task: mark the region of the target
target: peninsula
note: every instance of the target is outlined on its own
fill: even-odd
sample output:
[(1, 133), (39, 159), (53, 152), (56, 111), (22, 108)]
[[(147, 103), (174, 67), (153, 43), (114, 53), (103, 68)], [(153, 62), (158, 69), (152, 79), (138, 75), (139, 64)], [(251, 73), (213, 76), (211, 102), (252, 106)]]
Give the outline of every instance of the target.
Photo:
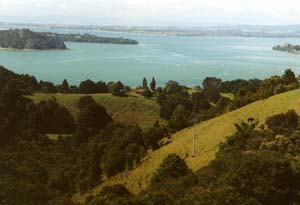
[(11, 29), (9, 30), (4, 30), (0, 31), (0, 47), (4, 49), (18, 49), (25, 50), (23, 49), (42, 50), (48, 50), (53, 49), (62, 50), (67, 49), (67, 48), (63, 41), (59, 38), (55, 36), (47, 35), (43, 33), (34, 32), (28, 29)]
[(139, 43), (136, 40), (128, 39), (120, 37), (119, 38), (105, 37), (100, 37), (95, 35), (85, 34), (62, 34), (47, 32), (35, 32), (28, 29), (11, 29), (7, 30), (0, 30), (0, 48), (5, 49), (15, 49), (26, 50), (24, 49), (33, 50), (63, 50), (68, 49), (64, 42), (73, 42), (94, 43), (117, 44), (135, 45)]
[(120, 37), (118, 38), (106, 37), (102, 37), (94, 35), (88, 34), (87, 33), (82, 35), (83, 34), (64, 34), (50, 33), (50, 35), (52, 35), (66, 42), (76, 42), (95, 43), (114, 44), (124, 44), (135, 45), (139, 43), (136, 40), (128, 39)]

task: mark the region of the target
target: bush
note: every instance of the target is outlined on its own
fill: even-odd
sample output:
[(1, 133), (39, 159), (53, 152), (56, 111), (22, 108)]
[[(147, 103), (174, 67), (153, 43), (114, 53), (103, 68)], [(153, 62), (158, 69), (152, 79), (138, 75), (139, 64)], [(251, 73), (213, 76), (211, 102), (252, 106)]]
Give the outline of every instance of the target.
[(294, 110), (290, 110), (290, 111), (267, 118), (266, 123), (268, 127), (268, 128), (279, 134), (286, 134), (290, 133), (291, 130), (296, 128), (298, 126), (298, 122), (299, 118), (297, 114)]
[(151, 181), (152, 183), (159, 182), (164, 179), (170, 177), (170, 178), (174, 178), (177, 179), (187, 174), (188, 168), (184, 160), (179, 157), (179, 156), (175, 154), (171, 154), (167, 156), (160, 165), (159, 169), (156, 170), (156, 171), (151, 178)]

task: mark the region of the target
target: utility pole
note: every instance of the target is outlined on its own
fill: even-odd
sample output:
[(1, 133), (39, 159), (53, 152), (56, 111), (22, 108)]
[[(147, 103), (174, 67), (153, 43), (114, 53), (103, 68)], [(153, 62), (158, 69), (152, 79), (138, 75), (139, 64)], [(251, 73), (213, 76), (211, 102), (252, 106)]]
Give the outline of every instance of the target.
[(193, 126), (193, 150), (192, 157), (195, 157), (195, 121), (194, 119)]

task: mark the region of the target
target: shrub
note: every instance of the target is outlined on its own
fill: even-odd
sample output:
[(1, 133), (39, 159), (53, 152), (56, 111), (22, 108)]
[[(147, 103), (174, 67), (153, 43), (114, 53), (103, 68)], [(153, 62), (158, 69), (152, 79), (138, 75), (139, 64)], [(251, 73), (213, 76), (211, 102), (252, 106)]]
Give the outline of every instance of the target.
[(179, 157), (179, 156), (175, 154), (171, 154), (167, 156), (160, 165), (159, 169), (156, 170), (156, 171), (151, 178), (152, 183), (158, 182), (164, 179), (169, 177), (172, 178), (179, 178), (187, 174), (188, 168), (184, 160)]

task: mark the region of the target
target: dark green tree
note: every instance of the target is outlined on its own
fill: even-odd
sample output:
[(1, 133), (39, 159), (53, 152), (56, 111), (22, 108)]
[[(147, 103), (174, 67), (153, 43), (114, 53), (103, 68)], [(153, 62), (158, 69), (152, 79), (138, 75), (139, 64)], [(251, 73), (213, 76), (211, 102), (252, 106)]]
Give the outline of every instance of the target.
[(106, 109), (95, 102), (93, 98), (89, 96), (85, 96), (80, 99), (78, 103), (78, 107), (80, 111), (78, 119), (78, 125), (81, 126), (88, 128), (95, 129), (93, 130), (104, 129), (112, 120), (112, 119), (107, 113)]
[(88, 79), (88, 80), (81, 82), (79, 88), (80, 93), (85, 94), (92, 94), (97, 93), (97, 87), (96, 85), (92, 80)]
[(190, 111), (186, 109), (183, 105), (178, 105), (174, 111), (173, 112), (171, 117), (169, 121), (169, 126), (176, 131), (180, 130), (188, 126), (190, 122)]
[(284, 82), (284, 83), (288, 85), (288, 84), (292, 84), (297, 83), (297, 81), (294, 73), (291, 69), (287, 69), (287, 71), (286, 69), (282, 77), (282, 78)]
[(145, 78), (143, 78), (143, 87), (144, 89), (148, 87), (147, 79)]
[(150, 89), (154, 92), (155, 92), (156, 86), (156, 81), (154, 77), (153, 77), (151, 82), (150, 85)]
[(204, 96), (206, 96), (209, 101), (216, 103), (220, 98), (221, 97), (220, 92), (221, 80), (216, 78), (208, 77), (209, 78), (205, 78), (203, 82), (203, 91)]
[(108, 89), (105, 82), (101, 81), (100, 81), (96, 83), (97, 89), (98, 91), (96, 92), (103, 93), (107, 93), (108, 91)]
[(64, 79), (61, 86), (60, 87), (60, 92), (63, 93), (68, 93), (69, 91), (69, 85), (67, 80), (65, 79)]
[(75, 127), (75, 122), (72, 115), (71, 114), (66, 108), (58, 104), (55, 98), (53, 98), (46, 101), (44, 100), (38, 103), (37, 108), (37, 114), (38, 120), (36, 124), (38, 128), (42, 133), (63, 134), (71, 133), (74, 131)]
[(146, 147), (153, 148), (151, 149), (155, 150), (159, 148), (159, 141), (163, 138), (167, 136), (168, 136), (168, 134), (166, 130), (162, 127), (160, 126), (158, 120), (152, 127), (145, 132), (144, 136), (144, 140)]
[(191, 101), (193, 105), (193, 111), (196, 112), (206, 111), (207, 112), (211, 107), (211, 106), (207, 99), (204, 95), (204, 94), (200, 92), (197, 92), (192, 94), (192, 98)]

